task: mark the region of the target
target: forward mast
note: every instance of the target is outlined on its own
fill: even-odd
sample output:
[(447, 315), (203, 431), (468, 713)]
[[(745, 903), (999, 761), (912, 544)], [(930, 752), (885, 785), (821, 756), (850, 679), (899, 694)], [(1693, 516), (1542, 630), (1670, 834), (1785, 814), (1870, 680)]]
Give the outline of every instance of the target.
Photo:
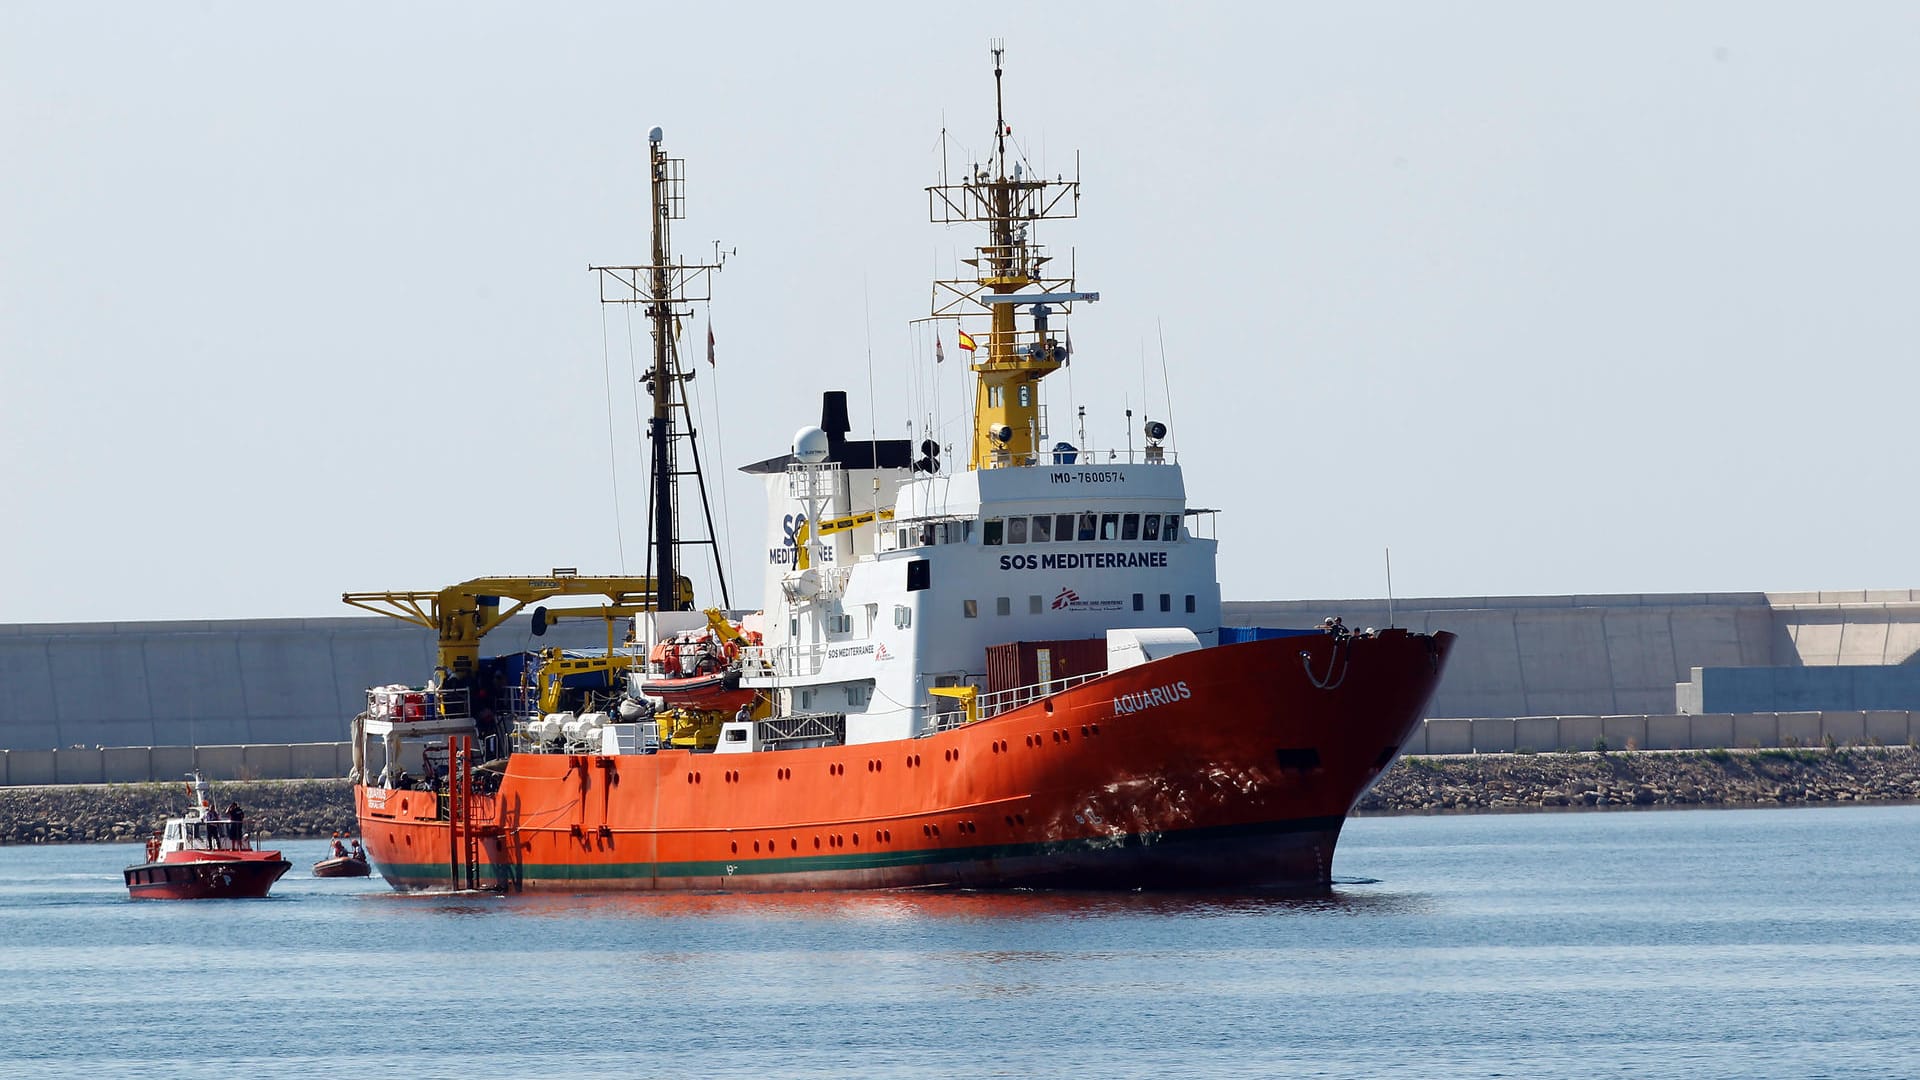
[[(1064, 321), (1075, 302), (1099, 300), (1099, 293), (1076, 291), (1072, 269), (1062, 276), (1051, 268), (1052, 259), (1032, 235), (1037, 221), (1077, 218), (1080, 182), (1059, 176), (1050, 181), (1034, 173), (1028, 162), (1009, 157), (1003, 86), (1003, 42), (993, 42), (996, 112), (992, 157), (985, 163), (970, 163), (958, 182), (943, 181), (928, 188), (931, 221), (942, 224), (974, 223), (986, 226), (988, 238), (965, 263), (976, 270), (972, 277), (935, 281), (931, 315), (937, 319), (956, 319), (985, 311), (991, 322), (984, 342), (977, 343), (970, 366), (977, 379), (969, 468), (1039, 465), (1047, 421), (1039, 397), (1039, 382), (1070, 361), (1070, 345)], [(1029, 323), (1022, 329), (1016, 316), (1024, 307)]]
[[(649, 132), (651, 227), (651, 262), (641, 265), (589, 267), (600, 276), (602, 304), (641, 305), (651, 326), (652, 365), (642, 380), (653, 406), (647, 430), (650, 463), (648, 545), (655, 611), (691, 610), (692, 605), (674, 593), (680, 575), (682, 546), (710, 546), (723, 608), (730, 605), (725, 574), (686, 394), (686, 386), (698, 369), (682, 365), (678, 346), (684, 321), (693, 315), (690, 305), (710, 301), (711, 274), (725, 265), (717, 242), (713, 262), (693, 264), (679, 262), (672, 253), (671, 223), (685, 217), (685, 160), (667, 156), (660, 127)], [(705, 539), (687, 540), (680, 536), (679, 480), (690, 476), (697, 485), (706, 530)], [(682, 470), (678, 462), (682, 441), (691, 466)]]

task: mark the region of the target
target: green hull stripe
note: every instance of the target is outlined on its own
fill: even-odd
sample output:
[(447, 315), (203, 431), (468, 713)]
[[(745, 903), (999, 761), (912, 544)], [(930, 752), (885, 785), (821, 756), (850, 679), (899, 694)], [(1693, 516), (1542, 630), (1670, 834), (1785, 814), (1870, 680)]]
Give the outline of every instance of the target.
[[(546, 882), (740, 877), (873, 870), (903, 867), (1020, 859), (1063, 854), (1112, 852), (1151, 847), (1321, 831), (1338, 830), (1344, 821), (1339, 817), (1320, 817), (1295, 820), (1099, 838), (950, 848), (854, 852), (826, 855), (739, 858), (717, 861), (599, 863), (519, 864), (514, 877)], [(376, 863), (378, 870), (390, 881), (436, 885), (448, 881), (452, 875), (447, 863)], [(496, 863), (482, 861), (479, 875), (484, 879), (497, 879)]]

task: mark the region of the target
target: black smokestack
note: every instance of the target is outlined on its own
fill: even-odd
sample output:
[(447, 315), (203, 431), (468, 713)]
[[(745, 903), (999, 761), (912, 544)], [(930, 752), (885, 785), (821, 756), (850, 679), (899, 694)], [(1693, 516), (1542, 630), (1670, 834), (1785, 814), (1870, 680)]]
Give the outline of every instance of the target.
[(841, 460), (841, 449), (845, 443), (850, 427), (846, 391), (828, 391), (823, 393), (821, 428), (829, 437), (830, 451), (829, 460)]

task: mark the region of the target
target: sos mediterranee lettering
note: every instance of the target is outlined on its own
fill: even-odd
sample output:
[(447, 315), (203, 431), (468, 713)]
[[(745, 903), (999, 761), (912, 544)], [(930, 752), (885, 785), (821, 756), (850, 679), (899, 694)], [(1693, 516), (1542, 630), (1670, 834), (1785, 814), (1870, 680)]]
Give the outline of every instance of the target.
[[(807, 520), (805, 514), (786, 514), (782, 520), (783, 546), (769, 548), (769, 565), (786, 566), (794, 565), (796, 557), (796, 541), (797, 533)], [(835, 550), (832, 544), (823, 545), (819, 553), (819, 560), (823, 562), (832, 562), (835, 558)]]
[(1163, 551), (1149, 552), (1104, 552), (1082, 553), (1012, 554), (999, 556), (999, 569), (1003, 571), (1144, 568), (1164, 568), (1168, 566), (1168, 554)]

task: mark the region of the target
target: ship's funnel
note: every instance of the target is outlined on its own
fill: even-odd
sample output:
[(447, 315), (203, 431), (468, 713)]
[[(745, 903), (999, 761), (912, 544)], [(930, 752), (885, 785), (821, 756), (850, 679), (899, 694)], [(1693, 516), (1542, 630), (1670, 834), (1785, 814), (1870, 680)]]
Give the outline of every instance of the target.
[(820, 428), (836, 438), (844, 437), (850, 430), (850, 424), (846, 391), (828, 391), (823, 393), (822, 412)]
[(843, 460), (843, 455), (839, 452), (851, 427), (850, 423), (846, 391), (828, 391), (823, 393), (821, 420), (819, 426), (828, 436), (831, 460)]

